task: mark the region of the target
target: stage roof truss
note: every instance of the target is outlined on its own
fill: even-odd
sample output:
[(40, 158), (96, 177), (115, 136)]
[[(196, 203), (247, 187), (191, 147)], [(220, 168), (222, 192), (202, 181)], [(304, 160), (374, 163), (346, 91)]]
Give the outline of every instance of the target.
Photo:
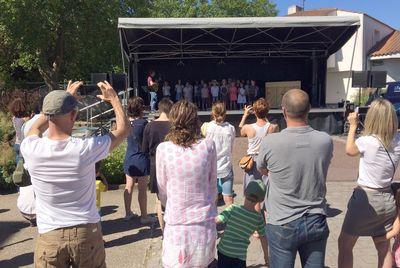
[(135, 59), (139, 61), (143, 60), (192, 59), (218, 57), (216, 58), (289, 57), (326, 57), (337, 51), (352, 36), (359, 26), (359, 17), (315, 17), (311, 18), (297, 17), (276, 17), (274, 18), (202, 18), (154, 19), (156, 18), (144, 19), (133, 18), (127, 19), (119, 19), (119, 28), (122, 33), (121, 38), (122, 48), (129, 60)]

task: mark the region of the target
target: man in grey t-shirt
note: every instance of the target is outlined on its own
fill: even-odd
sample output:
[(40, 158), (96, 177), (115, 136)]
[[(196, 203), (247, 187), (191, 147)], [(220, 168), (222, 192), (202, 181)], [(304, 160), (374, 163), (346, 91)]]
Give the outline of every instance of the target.
[(265, 198), (267, 211), (267, 234), (270, 250), (270, 261), (271, 267), (294, 267), (297, 250), (301, 256), (302, 267), (324, 267), (325, 252), (327, 239), (329, 235), (329, 231), (326, 220), (326, 177), (332, 154), (333, 146), (331, 137), (325, 133), (317, 131), (310, 127), (307, 122), (308, 114), (310, 107), (308, 94), (300, 89), (292, 89), (285, 94), (282, 100), (282, 107), (287, 126), (282, 132), (268, 135), (263, 139), (257, 161), (257, 165), (262, 173), (270, 175), (267, 187), (267, 193)]

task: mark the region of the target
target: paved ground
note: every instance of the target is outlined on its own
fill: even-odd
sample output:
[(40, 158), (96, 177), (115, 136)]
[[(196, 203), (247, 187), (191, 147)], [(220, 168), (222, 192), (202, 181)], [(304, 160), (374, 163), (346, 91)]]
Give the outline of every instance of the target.
[[(104, 215), (102, 219), (104, 238), (106, 242), (106, 250), (108, 267), (147, 267), (152, 268), (160, 267), (161, 245), (160, 231), (157, 226), (141, 226), (136, 219), (129, 222), (122, 221), (123, 211), (122, 190), (112, 190), (102, 194)], [(0, 267), (32, 267), (34, 245), (37, 229), (29, 227), (18, 213), (16, 206), (16, 193), (1, 196), (0, 213)], [(351, 194), (354, 183), (350, 182), (329, 182), (327, 198), (330, 205), (328, 221), (331, 233), (328, 241), (326, 263), (327, 267), (336, 267), (337, 251), (337, 240), (344, 215), (347, 201)], [(363, 238), (358, 241), (355, 251), (355, 267), (376, 267), (376, 255), (371, 239)], [(258, 240), (252, 240), (248, 253), (248, 267), (262, 267), (263, 255)], [(154, 198), (152, 194), (149, 199), (149, 212), (154, 212)], [(235, 185), (235, 191), (239, 194), (242, 190), (240, 185)], [(239, 195), (235, 202), (242, 204), (243, 200)], [(134, 208), (139, 209), (135, 201)], [(298, 260), (295, 267), (300, 267)]]
[[(103, 229), (106, 246), (107, 261), (108, 267), (161, 267), (160, 261), (161, 251), (161, 233), (158, 226), (141, 226), (137, 220), (126, 222), (121, 219), (123, 215), (123, 207), (122, 190), (118, 189), (106, 192), (102, 195), (103, 203)], [(347, 201), (352, 193), (357, 173), (358, 159), (346, 157), (344, 153), (344, 139), (337, 136), (334, 140), (334, 155), (328, 175), (328, 189), (327, 198), (329, 205), (329, 217), (328, 221), (331, 232), (328, 242), (326, 261), (326, 267), (336, 267), (337, 251), (337, 241), (346, 208)], [(19, 214), (16, 205), (17, 193), (0, 195), (0, 267), (32, 267), (34, 245), (37, 229), (30, 227)], [(371, 239), (362, 237), (357, 244), (355, 250), (355, 267), (376, 267), (376, 254)], [(259, 242), (256, 240), (251, 243), (248, 253), (248, 267), (262, 267), (263, 256)], [(241, 171), (236, 170), (235, 183), (235, 191), (239, 194), (235, 202), (242, 204)], [(235, 164), (244, 151), (246, 143), (244, 139), (236, 139), (234, 160)], [(154, 195), (149, 195), (149, 212), (154, 213)], [(139, 206), (133, 201), (133, 208), (137, 211)], [(300, 267), (298, 260), (295, 267)], [(134, 197), (138, 196), (135, 191)]]

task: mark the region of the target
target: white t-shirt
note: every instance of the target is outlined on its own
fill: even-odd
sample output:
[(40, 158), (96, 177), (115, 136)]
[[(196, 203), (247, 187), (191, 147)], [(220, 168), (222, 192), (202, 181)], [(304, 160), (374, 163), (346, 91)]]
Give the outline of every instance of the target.
[(23, 130), (21, 130), (24, 123), (25, 122), (23, 118), (21, 118), (13, 117), (12, 120), (13, 125), (16, 132), (16, 135), (15, 144), (21, 144), (22, 140), (23, 140), (22, 131)]
[(214, 97), (218, 97), (219, 93), (219, 87), (217, 86), (212, 86), (211, 89), (211, 95)]
[[(358, 184), (362, 186), (373, 188), (385, 188), (390, 186), (392, 181), (394, 172), (392, 163), (388, 155), (378, 139), (372, 136), (362, 136), (355, 141), (357, 147), (361, 154), (360, 158)], [(397, 134), (393, 142), (393, 149), (388, 151), (396, 167), (398, 165), (400, 158), (400, 135)]]
[(182, 94), (182, 93), (184, 86), (182, 85), (177, 84), (176, 83), (175, 88), (176, 93)]
[(100, 218), (96, 206), (95, 177), (95, 163), (107, 157), (110, 148), (111, 140), (108, 135), (104, 136), (82, 139), (71, 137), (65, 140), (51, 140), (45, 137), (43, 138), (33, 135), (25, 138), (21, 145), (21, 151), (25, 161), (25, 166), (29, 172), (36, 197), (36, 208), (38, 231), (42, 234), (58, 228), (68, 227), (83, 224), (100, 222)]
[[(22, 130), (23, 138), (25, 138), (33, 125), (41, 116), (41, 114), (35, 114), (30, 120), (26, 121), (22, 127)], [(44, 137), (48, 135), (48, 130), (47, 130), (41, 135)]]
[(190, 84), (189, 86), (185, 86), (183, 89), (184, 97), (186, 100), (191, 101), (192, 99), (193, 92), (193, 88)]
[(164, 85), (162, 88), (163, 92), (163, 96), (170, 96), (170, 91), (171, 87), (168, 85)]
[(19, 210), (23, 213), (32, 215), (36, 214), (35, 203), (35, 196), (32, 184), (28, 186), (20, 187), (19, 190), (19, 195), (17, 201), (17, 206)]
[[(28, 185), (30, 186), (19, 187), (19, 193), (17, 201), (17, 206), (19, 210), (23, 213), (28, 214), (36, 214), (35, 197), (34, 190), (32, 185)], [(26, 137), (32, 126), (41, 116), (40, 114), (35, 114), (32, 118), (24, 123), (21, 129), (22, 133), (23, 139)], [(43, 133), (43, 137), (47, 136), (48, 131), (47, 130)]]
[(207, 139), (212, 139), (215, 143), (217, 154), (217, 178), (224, 178), (229, 175), (232, 170), (232, 153), (235, 136), (235, 129), (232, 125), (227, 122), (225, 122), (219, 125), (214, 121), (203, 124), (202, 129), (203, 133)]

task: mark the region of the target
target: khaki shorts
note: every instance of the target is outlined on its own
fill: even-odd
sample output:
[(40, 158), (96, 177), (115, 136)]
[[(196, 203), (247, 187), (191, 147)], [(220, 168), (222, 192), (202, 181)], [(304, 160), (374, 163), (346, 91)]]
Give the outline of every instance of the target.
[(82, 268), (86, 267), (90, 268), (99, 267), (106, 267), (105, 260), (105, 251), (100, 224), (96, 223), (97, 224), (87, 224), (64, 228), (57, 229), (43, 234), (39, 234), (37, 239), (34, 257), (35, 268), (48, 267), (78, 267)]

